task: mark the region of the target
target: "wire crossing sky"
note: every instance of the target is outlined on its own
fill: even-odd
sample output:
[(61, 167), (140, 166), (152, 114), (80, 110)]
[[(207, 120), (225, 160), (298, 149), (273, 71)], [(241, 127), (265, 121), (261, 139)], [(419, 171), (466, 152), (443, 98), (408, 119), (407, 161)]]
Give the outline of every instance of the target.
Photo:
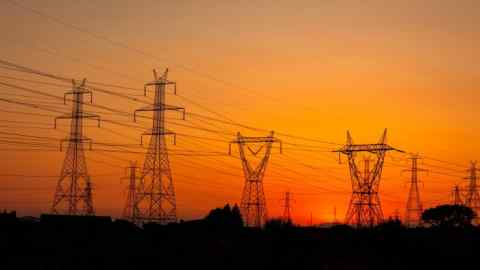
[[(5, 0), (0, 5), (0, 29), (3, 41), (0, 50), (0, 208), (15, 209), (22, 215), (36, 215), (49, 209), (64, 153), (59, 151), (60, 140), (68, 135), (69, 123), (61, 123), (54, 129), (54, 118), (60, 113), (70, 113), (72, 100), (64, 99), (63, 93), (71, 90), (71, 79), (85, 79), (95, 95), (92, 103), (84, 103), (85, 112), (102, 115), (102, 124), (99, 129), (94, 122), (85, 123), (86, 133), (93, 141), (92, 150), (85, 152), (94, 187), (94, 201), (98, 214), (120, 216), (126, 195), (128, 183), (121, 180), (130, 161), (135, 159), (142, 165), (147, 145), (140, 145), (140, 135), (150, 124), (152, 116), (146, 113), (133, 122), (133, 113), (136, 108), (152, 103), (152, 95), (144, 96), (143, 85), (151, 79), (151, 70), (169, 67), (171, 79), (178, 83), (177, 94), (167, 93), (167, 103), (188, 108), (185, 122), (176, 114), (167, 114), (165, 123), (179, 138), (176, 145), (169, 145), (179, 219), (201, 218), (212, 208), (227, 203), (239, 203), (244, 180), (238, 155), (228, 156), (228, 144), (239, 130), (247, 136), (266, 136), (272, 130), (284, 142), (282, 155), (273, 153), (264, 178), (265, 192), (270, 217), (283, 214), (280, 199), (287, 189), (295, 195), (295, 212), (291, 214), (295, 222), (307, 223), (313, 213), (314, 222), (331, 222), (335, 206), (340, 217), (346, 212), (351, 191), (347, 163), (331, 152), (344, 144), (346, 131), (350, 130), (357, 143), (374, 143), (385, 127), (389, 129), (388, 143), (408, 152), (422, 155), (419, 166), (430, 172), (419, 176), (419, 186), (424, 208), (451, 201), (451, 190), (455, 184), (465, 187), (469, 161), (478, 159), (480, 144), (475, 138), (479, 131), (477, 97), (479, 84), (475, 70), (479, 59), (480, 34), (478, 30), (480, 7), (478, 1), (371, 1), (362, 4), (355, 1), (257, 1), (253, 3), (229, 3), (222, 1), (135, 1), (67, 2), (61, 1)], [(409, 174), (400, 172), (409, 168), (408, 154), (388, 153), (379, 192), (386, 217), (406, 207)]]

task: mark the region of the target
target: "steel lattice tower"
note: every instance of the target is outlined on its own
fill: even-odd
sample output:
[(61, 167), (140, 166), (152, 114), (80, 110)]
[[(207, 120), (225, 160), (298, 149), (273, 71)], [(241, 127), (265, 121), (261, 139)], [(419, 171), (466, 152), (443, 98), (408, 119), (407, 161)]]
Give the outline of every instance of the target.
[[(240, 158), (245, 178), (245, 184), (242, 195), (240, 207), (241, 207), (241, 212), (245, 225), (252, 227), (262, 227), (267, 219), (267, 212), (266, 201), (263, 186), (263, 179), (271, 153), (272, 144), (276, 142), (280, 143), (280, 153), (281, 151), (281, 141), (274, 137), (274, 132), (272, 131), (268, 137), (244, 137), (238, 131), (237, 139), (230, 143), (230, 155), (231, 153), (231, 144), (238, 144), (239, 148)], [(253, 156), (257, 156), (264, 149), (264, 153), (259, 163), (256, 167), (253, 167), (251, 163), (247, 158), (245, 151), (245, 147)], [(257, 145), (262, 144), (258, 148), (252, 149), (249, 145)]]
[(411, 172), (411, 176), (410, 187), (408, 198), (406, 206), (405, 221), (406, 226), (413, 227), (419, 226), (421, 223), (421, 216), (423, 212), (423, 206), (421, 201), (420, 196), (418, 185), (418, 172), (421, 171), (426, 171), (426, 170), (418, 168), (418, 159), (421, 158), (417, 155), (412, 155), (410, 159), (412, 160), (411, 169), (407, 170), (407, 171)]
[(148, 86), (153, 86), (155, 90), (154, 102), (153, 105), (136, 110), (134, 114), (134, 120), (136, 122), (137, 112), (148, 111), (153, 111), (153, 125), (152, 129), (142, 134), (142, 143), (143, 141), (143, 135), (150, 135), (150, 140), (139, 182), (136, 193), (135, 208), (138, 213), (136, 220), (140, 224), (151, 222), (165, 224), (177, 221), (176, 208), (176, 201), (173, 180), (169, 160), (165, 135), (173, 135), (175, 144), (175, 134), (165, 128), (165, 112), (170, 110), (175, 111), (183, 111), (183, 119), (185, 119), (185, 108), (168, 105), (165, 102), (165, 93), (167, 85), (173, 85), (175, 95), (176, 93), (176, 83), (167, 79), (168, 73), (168, 68), (164, 73), (162, 77), (158, 77), (154, 69), (154, 81), (145, 84), (144, 91), (145, 97), (146, 95)]
[(92, 183), (88, 173), (84, 150), (84, 142), (89, 141), (91, 147), (91, 140), (83, 135), (83, 118), (96, 118), (100, 126), (100, 119), (98, 115), (91, 114), (83, 111), (84, 95), (90, 95), (90, 102), (92, 102), (92, 92), (85, 87), (86, 80), (85, 79), (79, 84), (72, 79), (72, 91), (65, 93), (64, 102), (67, 101), (66, 97), (70, 95), (73, 97), (72, 102), (72, 112), (55, 118), (55, 127), (56, 129), (58, 119), (71, 119), (70, 126), (70, 133), (68, 138), (61, 141), (60, 146), (60, 151), (64, 142), (68, 142), (68, 145), (61, 171), (60, 178), (57, 184), (51, 210), (52, 214), (79, 215), (95, 215), (92, 196)]
[(464, 205), (464, 203), (461, 197), (459, 185), (455, 185), (452, 193), (453, 195), (453, 204), (456, 205)]
[(283, 207), (283, 217), (282, 217), (285, 223), (286, 222), (291, 223), (292, 221), (291, 215), (292, 207), (291, 202), (292, 204), (292, 194), (290, 191), (286, 191), (284, 195), (283, 202), (284, 202)]
[(135, 206), (137, 186), (137, 182), (138, 178), (137, 175), (138, 167), (136, 163), (136, 162), (131, 161), (130, 166), (126, 168), (128, 171), (128, 177), (123, 178), (129, 180), (128, 189), (128, 193), (126, 199), (124, 210), (122, 215), (124, 219), (129, 221), (133, 223), (136, 223), (136, 219), (138, 212), (138, 211)]
[(472, 160), (471, 165), (469, 171), (469, 177), (465, 178), (469, 180), (469, 184), (467, 188), (467, 191), (465, 199), (465, 205), (469, 207), (474, 211), (476, 215), (475, 221), (477, 224), (480, 220), (480, 217), (478, 216), (480, 213), (480, 195), (478, 190), (477, 179), (477, 171), (480, 171), (476, 166), (477, 162)]
[[(352, 185), (352, 195), (345, 219), (345, 223), (354, 225), (358, 227), (370, 226), (371, 227), (383, 221), (383, 214), (378, 191), (386, 152), (391, 150), (400, 151), (386, 144), (387, 129), (384, 132), (378, 143), (374, 144), (354, 144), (350, 134), (347, 130), (347, 144), (340, 149), (333, 152), (344, 154), (348, 157), (348, 162)], [(367, 152), (372, 154), (376, 157), (373, 169), (365, 168), (363, 175), (356, 164), (356, 154), (360, 152)]]

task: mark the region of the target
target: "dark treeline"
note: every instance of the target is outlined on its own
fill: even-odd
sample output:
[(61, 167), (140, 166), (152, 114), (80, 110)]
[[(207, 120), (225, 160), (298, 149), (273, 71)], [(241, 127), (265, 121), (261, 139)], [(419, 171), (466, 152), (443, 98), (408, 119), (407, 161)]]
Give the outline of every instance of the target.
[(147, 224), (142, 229), (124, 220), (113, 220), (109, 217), (90, 217), (42, 215), (39, 220), (18, 218), (13, 214), (0, 214), (0, 269), (274, 269), (435, 269), (477, 267), (480, 238), (480, 229), (463, 224), (439, 224), (426, 228), (406, 228), (398, 221), (392, 220), (371, 229), (356, 229), (343, 225), (328, 228), (300, 227), (279, 220), (270, 222), (262, 229), (244, 228), (238, 208), (226, 206), (212, 211), (205, 219), (166, 225)]

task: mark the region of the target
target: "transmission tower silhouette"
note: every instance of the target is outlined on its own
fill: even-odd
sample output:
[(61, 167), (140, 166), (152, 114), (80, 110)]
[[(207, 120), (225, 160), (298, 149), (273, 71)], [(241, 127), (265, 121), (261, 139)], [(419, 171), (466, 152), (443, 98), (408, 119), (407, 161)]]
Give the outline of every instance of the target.
[(460, 189), (458, 185), (455, 185), (452, 193), (453, 195), (453, 204), (456, 205), (464, 205), (464, 203), (461, 196)]
[(479, 223), (480, 219), (478, 216), (480, 213), (480, 195), (478, 190), (477, 179), (477, 171), (480, 171), (476, 166), (477, 162), (475, 161), (471, 161), (471, 163), (470, 167), (468, 171), (470, 176), (465, 179), (468, 179), (469, 181), (465, 198), (465, 205), (471, 208), (475, 213), (476, 214), (475, 223)]
[[(345, 219), (345, 223), (354, 225), (358, 227), (370, 226), (371, 227), (383, 221), (383, 213), (378, 192), (385, 156), (387, 151), (395, 151), (404, 152), (386, 144), (387, 132), (386, 128), (378, 143), (374, 144), (354, 144), (350, 132), (347, 131), (347, 144), (338, 150), (334, 151), (347, 156), (352, 185), (352, 195)], [(362, 174), (357, 165), (356, 156), (359, 152), (367, 152), (372, 154), (376, 157), (373, 169), (368, 168), (370, 161), (365, 162), (364, 172)]]
[(137, 175), (138, 167), (135, 161), (130, 162), (130, 166), (126, 168), (128, 171), (128, 177), (122, 178), (129, 180), (128, 188), (128, 192), (125, 205), (122, 216), (124, 219), (129, 221), (133, 223), (137, 223), (137, 218), (138, 210), (135, 205), (136, 199), (136, 193), (138, 177)]
[[(282, 146), (281, 141), (274, 137), (274, 133), (272, 130), (269, 136), (263, 137), (248, 137), (242, 136), (238, 131), (236, 140), (232, 141), (229, 146), (229, 154), (231, 154), (231, 144), (238, 144), (241, 162), (245, 178), (245, 184), (242, 195), (241, 202), (241, 213), (246, 226), (255, 227), (262, 227), (267, 219), (268, 218), (267, 211), (266, 202), (263, 185), (263, 179), (271, 153), (272, 143), (280, 143), (280, 154), (282, 151)], [(255, 158), (263, 150), (263, 157), (260, 158), (260, 162), (254, 167), (247, 157), (246, 152), (246, 148)], [(251, 148), (256, 144), (257, 148)]]
[(282, 220), (283, 218), (284, 222), (291, 223), (292, 221), (291, 215), (292, 207), (292, 202), (293, 202), (292, 198), (292, 194), (290, 191), (286, 191), (282, 200), (284, 204), (283, 205), (283, 213)]
[(406, 206), (405, 219), (405, 225), (411, 227), (415, 227), (421, 225), (421, 216), (423, 212), (423, 206), (421, 201), (420, 196), (418, 185), (418, 172), (421, 171), (426, 171), (426, 170), (418, 168), (418, 160), (420, 159), (419, 155), (415, 154), (410, 157), (410, 159), (412, 162), (411, 169), (405, 171), (411, 172), (411, 176), (409, 193)]
[(72, 90), (64, 94), (64, 102), (66, 105), (67, 96), (72, 96), (72, 112), (55, 118), (55, 129), (57, 125), (57, 120), (64, 119), (70, 119), (70, 132), (69, 137), (60, 142), (60, 152), (64, 142), (68, 142), (68, 146), (55, 192), (51, 210), (52, 214), (77, 215), (95, 215), (92, 196), (92, 184), (91, 179), (88, 173), (84, 150), (84, 143), (89, 141), (91, 149), (92, 140), (83, 135), (83, 118), (98, 119), (98, 125), (100, 125), (100, 116), (88, 113), (83, 111), (84, 95), (90, 95), (90, 103), (92, 102), (93, 96), (91, 91), (87, 89), (85, 85), (86, 81), (85, 78), (80, 84), (72, 79)]
[(167, 68), (162, 77), (158, 77), (156, 71), (153, 69), (154, 81), (145, 84), (144, 89), (144, 95), (146, 96), (148, 87), (153, 86), (155, 90), (154, 101), (153, 105), (138, 109), (134, 113), (134, 121), (136, 121), (138, 112), (153, 111), (153, 126), (151, 130), (144, 132), (141, 136), (141, 141), (143, 145), (143, 135), (151, 136), (148, 149), (144, 162), (136, 194), (135, 208), (138, 212), (136, 216), (137, 223), (141, 224), (151, 222), (156, 223), (165, 224), (177, 221), (176, 206), (176, 201), (172, 174), (169, 162), (166, 140), (166, 135), (172, 135), (174, 145), (176, 140), (175, 134), (165, 128), (165, 111), (183, 111), (183, 119), (185, 119), (185, 110), (181, 107), (173, 106), (165, 104), (165, 93), (167, 85), (174, 85), (174, 94), (176, 94), (176, 83), (167, 79), (168, 73)]

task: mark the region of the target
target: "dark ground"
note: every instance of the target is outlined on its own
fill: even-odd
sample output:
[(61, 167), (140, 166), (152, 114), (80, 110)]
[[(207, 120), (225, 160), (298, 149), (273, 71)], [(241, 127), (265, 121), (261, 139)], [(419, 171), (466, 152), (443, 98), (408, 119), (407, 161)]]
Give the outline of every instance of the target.
[(475, 228), (465, 229), (407, 229), (394, 225), (388, 225), (368, 230), (355, 230), (342, 225), (329, 229), (311, 228), (277, 227), (262, 230), (250, 229), (237, 226), (226, 226), (202, 220), (164, 226), (152, 225), (140, 229), (125, 221), (113, 221), (108, 217), (59, 217), (43, 216), (40, 221), (26, 221), (4, 215), (0, 220), (0, 269), (274, 269), (278, 268), (303, 269), (448, 269), (478, 268), (478, 261), (480, 238), (480, 230)]

